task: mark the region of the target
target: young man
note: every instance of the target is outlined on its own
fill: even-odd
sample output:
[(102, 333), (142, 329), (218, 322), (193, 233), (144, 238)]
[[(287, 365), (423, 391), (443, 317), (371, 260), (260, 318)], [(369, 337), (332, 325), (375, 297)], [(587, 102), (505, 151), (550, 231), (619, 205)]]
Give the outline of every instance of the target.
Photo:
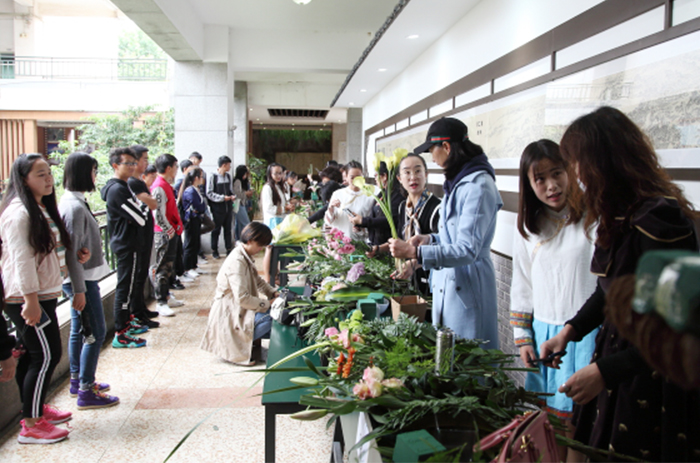
[(140, 231), (146, 224), (148, 211), (129, 188), (127, 182), (133, 174), (137, 163), (134, 153), (128, 148), (116, 148), (111, 150), (109, 160), (110, 164), (114, 170), (114, 177), (108, 181), (101, 191), (101, 197), (106, 203), (111, 248), (117, 260), (117, 284), (114, 303), (115, 333), (112, 346), (116, 348), (134, 348), (146, 346), (146, 340), (131, 336), (130, 331), (143, 333), (145, 327), (133, 327), (129, 309), (131, 296), (134, 292), (137, 259), (139, 249), (138, 242)]
[[(176, 285), (176, 280), (178, 279), (183, 282), (188, 283), (194, 281), (194, 278), (185, 274), (184, 259), (184, 250), (182, 238), (179, 235), (178, 240), (176, 256), (174, 262), (174, 274), (171, 280), (171, 285)], [(189, 160), (184, 160), (179, 163), (179, 165), (182, 176), (174, 184), (174, 190), (179, 213), (181, 218), (184, 217), (184, 211), (181, 207), (181, 199), (184, 191), (183, 187), (185, 175), (194, 164)], [(173, 306), (171, 302), (170, 306)]]
[[(208, 214), (208, 211), (202, 218), (201, 235), (211, 232), (215, 228), (215, 224)], [(195, 151), (190, 155), (189, 160), (193, 166), (200, 167), (203, 158), (201, 154)], [(206, 181), (207, 179), (206, 172), (202, 171), (202, 176), (204, 183), (199, 186), (200, 192), (204, 198), (206, 204), (208, 204), (206, 194)], [(200, 248), (198, 255), (198, 265), (204, 265), (208, 263), (205, 256), (204, 251)]]
[(233, 249), (232, 237), (233, 215), (233, 201), (235, 197), (233, 193), (232, 177), (229, 173), (231, 165), (231, 159), (227, 156), (221, 156), (218, 160), (218, 169), (216, 174), (210, 176), (207, 185), (206, 195), (209, 201), (210, 208), (213, 216), (215, 227), (211, 233), (211, 242), (212, 254), (215, 259), (219, 259), (218, 246), (219, 236), (223, 225), (224, 231), (224, 241), (227, 254)]
[(184, 230), (178, 209), (172, 184), (177, 171), (177, 160), (172, 154), (163, 154), (157, 158), (155, 164), (158, 172), (158, 176), (151, 187), (151, 193), (157, 203), (157, 207), (154, 212), (155, 220), (155, 239), (156, 261), (155, 289), (157, 301), (157, 311), (164, 316), (174, 316), (174, 311), (168, 306), (168, 298), (171, 278), (174, 270), (174, 263), (177, 251), (178, 238)]
[[(148, 272), (154, 236), (154, 226), (152, 213), (148, 212), (146, 216), (146, 225), (139, 229), (140, 233), (137, 242), (137, 255), (134, 291), (131, 297), (131, 312), (137, 319), (150, 328), (155, 328), (159, 326), (158, 322), (150, 319), (159, 316), (158, 312), (148, 310), (145, 301), (145, 285), (148, 278)], [(149, 188), (142, 178), (148, 166), (148, 148), (137, 144), (130, 147), (136, 158), (137, 164), (132, 175), (127, 182), (128, 186), (138, 199), (148, 207), (149, 211), (156, 210), (157, 202), (150, 194)]]

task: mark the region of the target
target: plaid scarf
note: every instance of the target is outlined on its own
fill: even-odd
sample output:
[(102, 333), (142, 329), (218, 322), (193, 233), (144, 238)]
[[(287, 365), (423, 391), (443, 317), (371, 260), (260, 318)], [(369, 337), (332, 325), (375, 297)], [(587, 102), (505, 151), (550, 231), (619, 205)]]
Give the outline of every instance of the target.
[(403, 235), (405, 241), (416, 235), (421, 234), (421, 228), (418, 220), (425, 205), (433, 195), (432, 193), (425, 189), (421, 195), (417, 204), (415, 207), (406, 200), (406, 204), (405, 213), (406, 221), (403, 228)]

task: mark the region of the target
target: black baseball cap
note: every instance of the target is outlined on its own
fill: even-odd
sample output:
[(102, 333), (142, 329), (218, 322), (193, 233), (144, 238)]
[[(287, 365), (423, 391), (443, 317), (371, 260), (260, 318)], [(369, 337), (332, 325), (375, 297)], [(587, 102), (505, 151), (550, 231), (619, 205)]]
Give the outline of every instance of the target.
[(446, 118), (444, 117), (432, 123), (428, 130), (426, 138), (426, 142), (414, 149), (414, 153), (419, 153), (428, 152), (431, 146), (445, 142), (455, 143), (456, 142), (461, 142), (468, 139), (468, 128), (463, 122), (455, 118)]

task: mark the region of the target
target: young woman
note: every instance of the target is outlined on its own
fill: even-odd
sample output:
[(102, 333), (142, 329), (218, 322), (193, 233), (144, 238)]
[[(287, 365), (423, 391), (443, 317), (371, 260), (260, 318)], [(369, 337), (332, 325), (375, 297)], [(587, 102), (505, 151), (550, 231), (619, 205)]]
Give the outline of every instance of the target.
[(184, 212), (183, 218), (186, 232), (184, 247), (184, 263), (185, 275), (191, 278), (195, 278), (199, 276), (197, 269), (198, 255), (201, 242), (201, 234), (202, 218), (206, 212), (206, 204), (200, 186), (204, 184), (204, 178), (202, 169), (198, 167), (193, 167), (187, 173), (183, 181), (183, 192), (181, 205)]
[[(399, 166), (398, 178), (402, 186), (407, 193), (407, 198), (400, 203), (396, 219), (397, 232), (402, 240), (408, 241), (414, 236), (439, 232), (440, 209), (441, 200), (427, 189), (427, 179), (428, 173), (426, 161), (421, 155), (411, 153), (403, 158)], [(424, 294), (430, 294), (429, 279), (429, 272), (419, 267), (414, 258), (405, 267), (404, 272), (396, 277), (406, 279), (413, 277), (417, 288)], [(389, 242), (378, 247), (374, 247), (370, 253), (372, 257), (378, 252), (383, 253), (389, 252)]]
[(71, 413), (58, 411), (44, 403), (53, 372), (60, 359), (62, 347), (56, 311), (57, 300), (60, 295), (63, 278), (66, 273), (65, 264), (66, 249), (71, 249), (71, 242), (57, 209), (52, 176), (49, 165), (41, 154), (21, 154), (12, 166), (8, 188), (0, 208), (0, 238), (2, 242), (2, 259), (3, 283), (6, 300), (5, 311), (16, 328), (18, 340), (26, 351), (19, 359), (16, 376), (23, 405), (19, 442), (35, 444), (52, 443), (65, 439), (69, 432), (54, 425), (71, 419)]
[[(95, 374), (101, 349), (106, 333), (106, 327), (99, 285), (99, 281), (111, 272), (103, 256), (101, 235), (99, 226), (86, 201), (85, 193), (95, 191), (95, 181), (98, 163), (94, 158), (87, 154), (78, 152), (70, 155), (65, 161), (63, 184), (65, 190), (59, 205), (59, 211), (74, 246), (88, 248), (90, 255), (89, 260), (81, 264), (76, 253), (68, 252), (66, 256), (66, 263), (70, 276), (63, 281), (63, 292), (71, 298), (71, 329), (69, 341), (70, 379), (70, 394), (77, 397), (78, 409), (89, 409), (109, 407), (119, 403), (119, 399), (104, 393), (110, 388), (108, 384), (95, 382)], [(87, 328), (94, 338), (91, 342), (87, 342), (82, 330)]]
[(372, 197), (366, 195), (356, 186), (352, 183), (355, 177), (362, 176), (363, 172), (362, 164), (356, 161), (351, 161), (346, 165), (347, 169), (346, 178), (347, 186), (336, 191), (332, 195), (324, 218), (324, 222), (327, 227), (334, 227), (343, 232), (344, 235), (350, 237), (354, 240), (364, 240), (367, 234), (365, 230), (356, 229), (350, 221), (350, 218), (357, 216), (364, 217), (369, 215), (376, 202)]
[[(349, 217), (349, 221), (357, 228), (367, 228), (369, 244), (373, 246), (378, 246), (386, 243), (391, 236), (391, 231), (388, 221), (379, 205), (375, 202), (368, 216), (363, 217), (359, 215)], [(392, 182), (391, 201), (390, 203), (392, 215), (395, 221), (398, 215), (399, 206), (404, 199), (401, 190), (400, 184), (396, 181)], [(383, 194), (386, 188), (389, 173), (385, 162), (381, 162), (379, 169), (375, 176), (375, 179)]]
[[(648, 366), (634, 346), (620, 335), (603, 310), (607, 292), (614, 279), (634, 273), (639, 259), (644, 252), (654, 249), (674, 249), (697, 250), (696, 236), (692, 220), (696, 215), (687, 199), (661, 166), (649, 139), (630, 119), (617, 109), (602, 107), (572, 122), (562, 138), (560, 151), (570, 164), (576, 166), (579, 179), (584, 187), (584, 200), (587, 212), (584, 224), (586, 228), (597, 222), (596, 244), (590, 270), (599, 277), (595, 292), (558, 334), (541, 345), (539, 357), (570, 348), (570, 341), (578, 341), (602, 324), (597, 337), (592, 363), (573, 374), (558, 389), (579, 404), (574, 409), (575, 439), (589, 445), (650, 461), (696, 461), (700, 430), (700, 400), (696, 389), (688, 393)], [(620, 309), (615, 306), (608, 306), (609, 313)], [(557, 359), (551, 365), (556, 368), (562, 363)]]
[[(255, 255), (268, 246), (272, 239), (271, 230), (266, 226), (257, 222), (252, 222), (244, 229), (239, 243), (225, 261), (217, 276), (217, 287), (206, 330), (200, 346), (204, 350), (211, 352), (228, 361), (241, 366), (250, 366), (256, 363), (251, 357), (253, 342), (264, 337), (269, 337), (271, 326), (271, 319), (268, 313), (271, 301), (278, 296), (278, 292), (259, 276), (253, 259)], [(263, 293), (268, 299), (261, 299), (258, 293)]]
[(497, 213), (503, 204), (495, 182), (495, 173), (481, 147), (468, 140), (466, 125), (455, 118), (442, 118), (432, 124), (428, 131), (426, 142), (413, 151), (419, 153), (430, 150), (434, 162), (443, 168), (446, 180), (444, 186), (445, 196), (441, 204), (440, 227), (438, 234), (423, 234), (414, 236), (408, 241), (390, 239), (390, 248), (394, 257), (414, 259), (427, 270), (435, 269), (431, 276), (433, 303), (433, 324), (448, 326), (461, 338), (485, 340), (487, 348), (498, 348), (497, 298), (495, 272), (490, 256), (490, 247), (495, 231)]
[(285, 182), (284, 187), (287, 194), (287, 200), (290, 201), (294, 198), (299, 196), (295, 194), (294, 188), (298, 180), (298, 175), (293, 171), (287, 171), (285, 174)]
[[(263, 213), (263, 223), (272, 229), (282, 222), (287, 212), (291, 211), (291, 203), (289, 203), (285, 192), (283, 168), (280, 164), (274, 162), (268, 165), (266, 173), (266, 183), (263, 187), (261, 194), (261, 205)], [(270, 247), (265, 248), (264, 267), (264, 277), (269, 282), (272, 251)]]
[[(595, 290), (595, 276), (588, 271), (594, 247), (584, 228), (581, 193), (573, 171), (561, 155), (557, 144), (549, 140), (539, 140), (528, 145), (523, 152), (520, 163), (520, 195), (517, 225), (519, 233), (514, 236), (511, 293), (511, 324), (514, 330), (515, 344), (519, 347), (521, 359), (526, 366), (535, 366), (533, 360), (539, 357), (537, 346), (556, 335)], [(574, 438), (571, 424), (573, 401), (557, 390), (571, 375), (589, 363), (594, 349), (596, 329), (579, 342), (570, 346), (558, 371), (540, 365), (540, 373), (528, 373), (525, 384), (526, 390), (554, 394), (545, 398), (547, 411), (566, 421), (569, 426), (568, 437)], [(571, 453), (569, 461), (575, 460), (579, 455)]]
[(250, 221), (247, 210), (247, 205), (250, 197), (253, 195), (253, 191), (250, 187), (249, 178), (249, 171), (246, 165), (239, 165), (236, 169), (233, 184), (233, 191), (238, 203), (238, 210), (236, 213), (235, 238), (237, 242), (240, 238), (242, 231)]

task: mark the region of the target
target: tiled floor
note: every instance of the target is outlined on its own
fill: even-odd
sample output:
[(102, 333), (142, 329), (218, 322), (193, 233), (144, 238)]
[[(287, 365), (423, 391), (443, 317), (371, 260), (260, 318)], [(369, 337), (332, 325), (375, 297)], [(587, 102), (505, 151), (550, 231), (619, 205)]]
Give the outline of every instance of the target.
[[(68, 423), (72, 430), (69, 439), (53, 445), (19, 445), (16, 440), (19, 431), (0, 437), (0, 462), (72, 462), (163, 462), (178, 443), (195, 425), (200, 424), (169, 462), (264, 462), (264, 410), (257, 395), (262, 392), (261, 374), (248, 372), (198, 348), (207, 322), (208, 309), (213, 299), (216, 272), (223, 259), (202, 267), (210, 272), (175, 295), (187, 304), (176, 310), (177, 316), (170, 318), (159, 317), (162, 326), (142, 336), (148, 340), (147, 348), (128, 350), (103, 349), (98, 369), (98, 380), (112, 384), (112, 394), (120, 398), (121, 404), (108, 409), (79, 411), (68, 392), (68, 378), (49, 401), (58, 407), (73, 412), (73, 420)], [(278, 415), (276, 450), (277, 462), (329, 462), (332, 434), (325, 427), (325, 420), (313, 422), (300, 422)]]

